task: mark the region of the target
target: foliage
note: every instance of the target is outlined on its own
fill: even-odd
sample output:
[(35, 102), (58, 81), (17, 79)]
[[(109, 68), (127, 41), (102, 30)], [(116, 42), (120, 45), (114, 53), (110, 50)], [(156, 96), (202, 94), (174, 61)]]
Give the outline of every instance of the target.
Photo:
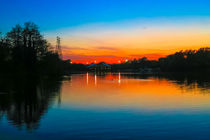
[[(64, 61), (60, 59), (58, 52), (51, 49), (52, 47), (47, 41), (40, 33), (37, 25), (30, 22), (26, 22), (23, 26), (17, 25), (9, 32), (4, 36), (0, 35), (0, 65), (1, 67), (0, 72), (4, 72), (16, 74), (27, 74), (50, 75), (57, 75), (64, 74), (70, 72), (86, 71), (87, 67), (82, 64), (71, 64), (71, 60)], [(142, 71), (142, 69), (149, 69), (174, 72), (181, 71), (210, 71), (210, 48), (202, 48), (198, 50), (189, 50), (177, 52), (166, 57), (162, 58), (158, 60), (149, 60), (145, 57), (138, 59), (131, 60), (121, 64), (112, 64), (112, 71)]]
[(114, 71), (117, 70), (126, 71), (124, 70), (133, 71), (138, 71), (141, 69), (151, 68), (152, 69), (158, 69), (162, 71), (168, 72), (172, 72), (195, 71), (209, 71), (210, 69), (210, 48), (201, 48), (198, 50), (189, 50), (177, 52), (173, 54), (167, 56), (158, 60), (149, 60), (145, 57), (142, 58), (137, 60), (137, 59), (132, 60), (125, 63), (119, 64), (114, 64), (112, 67)]
[(181, 51), (176, 53), (172, 55), (167, 56), (166, 58), (160, 58), (159, 61), (160, 66), (163, 71), (188, 71), (205, 70), (209, 70), (210, 68), (210, 48), (201, 48), (198, 50), (191, 50)]
[(40, 33), (38, 29), (38, 26), (33, 23), (30, 22), (26, 22), (23, 27), (19, 25), (16, 25), (11, 31), (6, 34), (6, 36), (0, 38), (0, 64), (2, 68), (1, 71), (9, 71), (13, 73), (32, 74), (59, 74), (62, 72), (60, 68), (62, 63), (62, 61), (59, 57), (57, 53), (51, 50), (50, 51), (50, 46), (49, 44)]

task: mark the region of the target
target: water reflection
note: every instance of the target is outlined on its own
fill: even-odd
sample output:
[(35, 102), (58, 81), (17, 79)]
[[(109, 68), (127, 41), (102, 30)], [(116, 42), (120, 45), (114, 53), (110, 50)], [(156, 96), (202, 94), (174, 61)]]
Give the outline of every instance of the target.
[(85, 108), (97, 108), (102, 110), (105, 109), (125, 109), (148, 110), (178, 109), (190, 109), (196, 107), (201, 108), (205, 108), (210, 106), (210, 95), (204, 96), (202, 95), (210, 92), (209, 80), (206, 75), (201, 78), (196, 77), (194, 78), (190, 75), (184, 75), (180, 76), (174, 75), (161, 75), (163, 76), (146, 75), (131, 73), (110, 73), (106, 74), (102, 73), (88, 73), (86, 78), (88, 84), (85, 84), (86, 80), (83, 78), (83, 74), (79, 75), (73, 75), (72, 78), (71, 86), (65, 83), (62, 85), (63, 89), (62, 95), (63, 105), (66, 106)]
[(87, 86), (88, 84), (88, 79), (89, 81), (88, 75), (88, 71), (87, 74)]
[(120, 85), (121, 81), (121, 76), (119, 71), (119, 77), (118, 82)]
[(2, 78), (0, 81), (0, 119), (5, 115), (8, 121), (20, 129), (23, 128), (27, 128), (25, 129), (32, 130), (38, 128), (40, 119), (48, 109), (51, 104), (54, 100), (52, 100), (56, 97), (58, 97), (58, 103), (62, 101), (59, 97), (61, 82), (60, 82), (56, 79), (45, 79), (33, 77), (19, 77), (17, 78)]
[[(84, 74), (77, 74), (65, 77), (66, 80), (56, 79), (51, 79), (31, 77), (23, 78), (4, 78), (0, 79), (0, 121), (4, 116), (13, 125), (19, 128), (25, 128), (29, 130), (39, 129), (40, 120), (46, 113), (53, 104), (60, 105), (57, 109), (65, 108), (70, 109), (74, 108), (74, 110), (81, 109), (90, 110), (105, 111), (115, 110), (119, 111), (126, 110), (133, 110), (138, 112), (160, 110), (168, 110), (172, 111), (177, 110), (192, 111), (206, 109), (210, 109), (210, 83), (210, 77), (207, 75), (183, 74), (157, 75), (146, 75), (131, 73), (88, 73)], [(65, 127), (62, 125), (56, 129), (63, 129), (69, 126), (66, 120), (62, 120), (61, 124), (66, 122)], [(74, 121), (79, 122), (80, 120), (75, 119)], [(54, 116), (58, 114), (50, 114)]]
[(97, 83), (97, 76), (95, 72), (95, 86)]
[(189, 90), (193, 90), (198, 89), (202, 91), (203, 92), (199, 92), (203, 94), (204, 93), (209, 93), (210, 85), (210, 75), (208, 74), (201, 74), (189, 73), (187, 74), (176, 74), (164, 76), (160, 76), (157, 78), (162, 79), (163, 79), (163, 78), (168, 80), (170, 81), (174, 81), (179, 87), (188, 89)]

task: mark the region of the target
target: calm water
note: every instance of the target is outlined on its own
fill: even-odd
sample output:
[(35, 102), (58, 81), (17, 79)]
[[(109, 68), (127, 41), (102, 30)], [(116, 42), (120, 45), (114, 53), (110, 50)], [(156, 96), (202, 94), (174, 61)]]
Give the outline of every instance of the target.
[(148, 76), (136, 74), (124, 74), (120, 73), (96, 74), (86, 73), (88, 74), (78, 74), (67, 76), (63, 79), (38, 79), (30, 78), (0, 79), (0, 139), (3, 140), (44, 140), (48, 139), (53, 140), (137, 140), (143, 139), (148, 140), (210, 140), (210, 80), (209, 76), (184, 75), (166, 76)]

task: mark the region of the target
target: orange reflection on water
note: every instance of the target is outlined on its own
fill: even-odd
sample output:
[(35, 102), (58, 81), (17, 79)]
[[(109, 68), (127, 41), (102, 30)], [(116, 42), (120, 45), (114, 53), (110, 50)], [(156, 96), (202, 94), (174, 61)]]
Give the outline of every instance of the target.
[(88, 107), (106, 108), (110, 109), (119, 108), (129, 108), (150, 110), (167, 109), (174, 109), (197, 108), (206, 108), (210, 107), (210, 96), (207, 94), (203, 94), (209, 92), (209, 90), (204, 90), (198, 87), (196, 83), (190, 87), (183, 84), (178, 84), (174, 81), (172, 81), (165, 79), (160, 79), (151, 77), (146, 79), (137, 78), (123, 75), (119, 73), (113, 74), (106, 74), (98, 76), (97, 74), (88, 73), (84, 74), (72, 75), (71, 81), (66, 81), (63, 83), (62, 94), (62, 102), (70, 105), (87, 108)]

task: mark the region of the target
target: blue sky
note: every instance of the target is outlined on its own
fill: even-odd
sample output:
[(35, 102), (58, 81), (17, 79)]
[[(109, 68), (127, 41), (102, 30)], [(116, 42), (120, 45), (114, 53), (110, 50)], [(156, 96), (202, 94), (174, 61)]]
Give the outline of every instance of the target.
[(188, 17), (209, 16), (210, 12), (210, 0), (0, 0), (1, 4), (0, 12), (1, 20), (0, 25), (0, 29), (3, 33), (7, 31), (16, 24), (21, 24), (27, 21), (32, 21), (39, 25), (42, 31), (53, 30), (70, 27), (93, 23), (109, 22), (114, 22), (119, 21), (137, 19), (141, 18), (174, 17)]
[(145, 56), (151, 59), (158, 59), (158, 58), (175, 52), (180, 50), (193, 49), (210, 46), (210, 0), (0, 0), (0, 32), (6, 33), (14, 26), (29, 21), (36, 23), (40, 28), (41, 32), (50, 43), (54, 45), (55, 44), (56, 36), (60, 36), (63, 50), (64, 58), (68, 59), (72, 59), (73, 62), (90, 63), (95, 60), (99, 61), (103, 61), (111, 63), (121, 61), (122, 57), (127, 59), (131, 59), (134, 57), (141, 57)]

